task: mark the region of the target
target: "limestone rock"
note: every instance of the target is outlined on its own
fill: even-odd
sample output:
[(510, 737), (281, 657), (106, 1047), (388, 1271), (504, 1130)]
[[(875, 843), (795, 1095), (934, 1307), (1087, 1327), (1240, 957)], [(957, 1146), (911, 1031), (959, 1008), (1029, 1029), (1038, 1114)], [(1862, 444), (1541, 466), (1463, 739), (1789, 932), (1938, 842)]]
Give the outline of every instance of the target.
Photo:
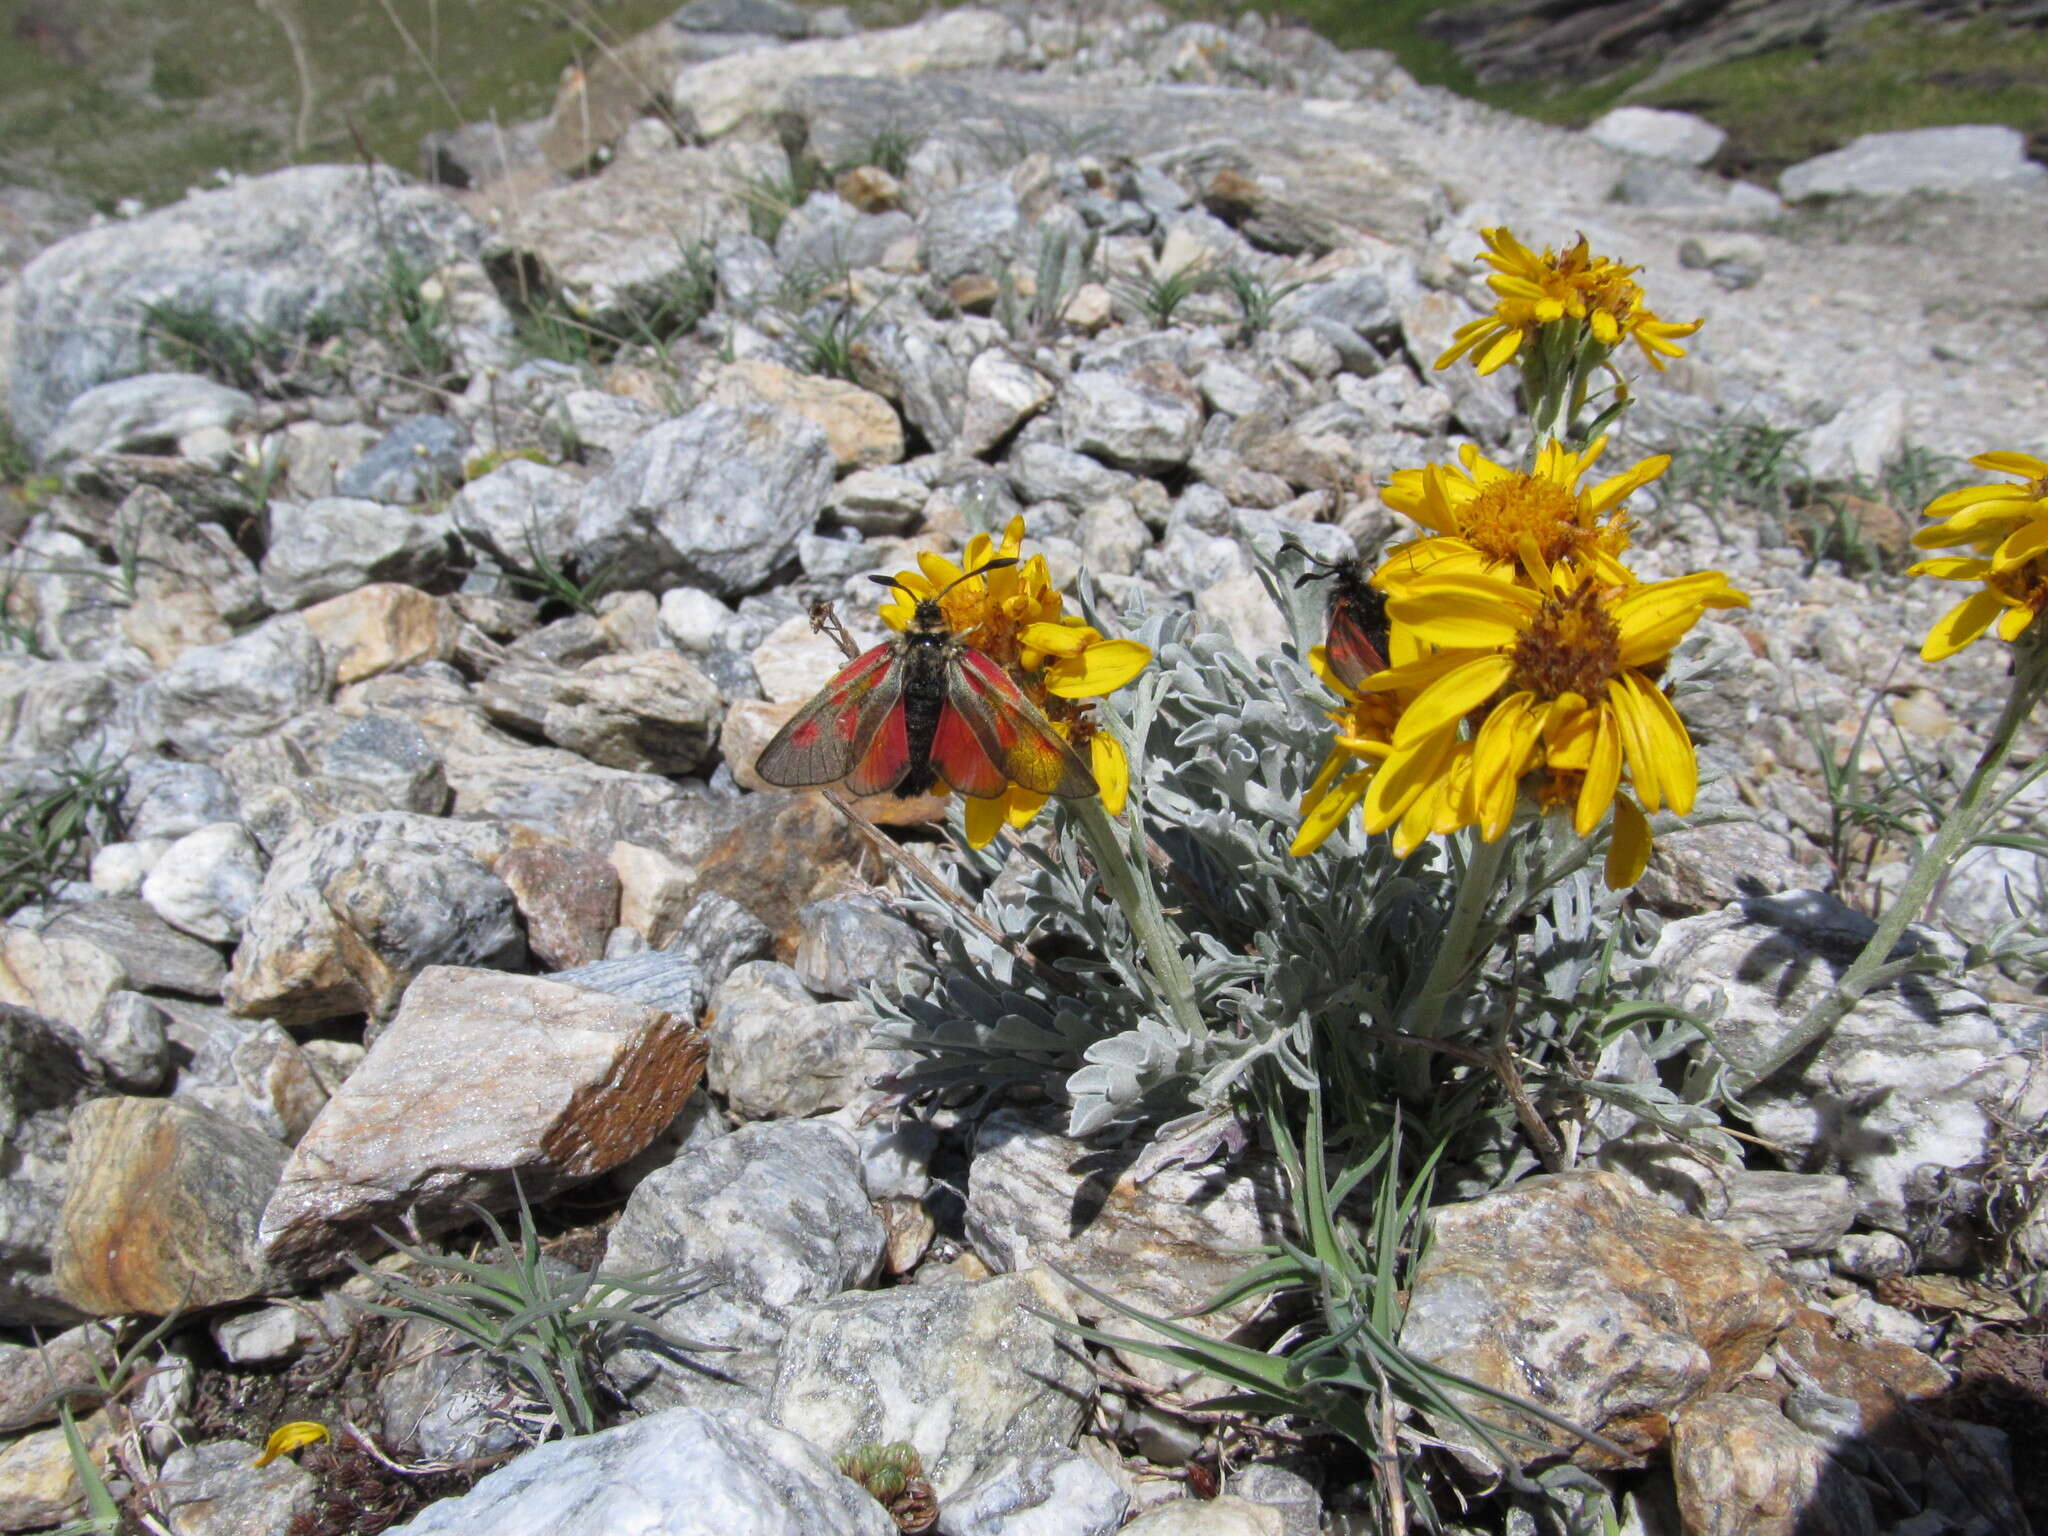
[(904, 1440), (914, 1445), (941, 1500), (1007, 1464), (1066, 1448), (1084, 1421), (1095, 1378), (1080, 1348), (1040, 1312), (1070, 1319), (1058, 1284), (1040, 1270), (965, 1285), (899, 1288), (879, 1293), (852, 1292), (808, 1308), (794, 1318), (782, 1345), (768, 1417), (819, 1445), (843, 1446)]
[(2013, 191), (2039, 193), (2048, 189), (2048, 168), (2027, 159), (2024, 136), (2016, 129), (2000, 125), (1965, 125), (1862, 134), (1842, 148), (1793, 165), (1780, 174), (1779, 187), (1787, 199), (1848, 195), (1894, 196), (1911, 192), (1947, 192), (1978, 186), (2008, 187)]
[(142, 900), (163, 920), (183, 932), (214, 943), (229, 943), (239, 936), (243, 920), (255, 904), (263, 876), (261, 852), (238, 822), (221, 822), (197, 829), (172, 843), (157, 860), (141, 889)]
[(319, 1272), (371, 1240), (370, 1228), (408, 1217), (427, 1230), (462, 1218), (464, 1200), (510, 1204), (515, 1174), (530, 1200), (607, 1170), (634, 1154), (673, 1117), (701, 1074), (705, 1045), (693, 1019), (558, 982), (436, 966), (415, 979), (395, 1017), (298, 1145), (262, 1218), (266, 1254), (301, 1273)]
[(1060, 394), (1065, 447), (1095, 457), (1117, 467), (1148, 473), (1171, 469), (1185, 463), (1196, 445), (1202, 426), (1202, 411), (1186, 399), (1122, 374), (1099, 369), (1075, 373)]
[(960, 453), (981, 457), (995, 448), (1054, 398), (1055, 388), (1043, 375), (1000, 350), (992, 349), (977, 356), (967, 369), (967, 394), (960, 434), (955, 446)]
[[(2039, 1036), (1988, 1006), (1977, 995), (1938, 977), (1916, 977), (1865, 996), (1819, 1047), (1743, 1095), (1754, 1114), (1753, 1127), (1805, 1171), (1844, 1173), (1854, 1189), (1860, 1221), (1904, 1235), (1935, 1208), (1918, 1171), (1925, 1166), (1959, 1171), (1980, 1165), (2001, 1118), (2036, 1124), (2048, 1111), (2039, 1086), (2025, 1102), (2021, 1098)], [(1736, 1067), (1763, 1059), (1800, 1021), (1823, 987), (1859, 952), (1871, 927), (1869, 920), (1816, 891), (1737, 901), (1719, 912), (1671, 923), (1644, 964), (1657, 972), (1679, 1006), (1704, 1005), (1710, 993), (1726, 1002), (1714, 1026), (1716, 1037)]]
[(1107, 1536), (1121, 1527), (1129, 1506), (1129, 1496), (1112, 1476), (1085, 1455), (1075, 1452), (1053, 1452), (1002, 1465), (957, 1492), (946, 1503), (944, 1515), (949, 1536)]
[(0, 928), (0, 1002), (28, 1009), (69, 1026), (81, 1037), (89, 1038), (101, 1008), (114, 993), (128, 985), (128, 971), (117, 957), (84, 938), (47, 934), (9, 925)]
[(902, 423), (888, 401), (866, 389), (841, 380), (804, 374), (766, 361), (744, 360), (725, 365), (713, 382), (706, 398), (720, 404), (741, 405), (754, 401), (784, 409), (813, 422), (824, 432), (836, 464), (842, 469), (868, 469), (899, 462), (905, 453)]
[(1208, 1501), (1189, 1498), (1175, 1499), (1139, 1516), (1122, 1529), (1137, 1536), (1286, 1536), (1285, 1522), (1279, 1511), (1226, 1493)]
[[(1400, 1343), (1419, 1359), (1533, 1401), (1639, 1455), (1664, 1442), (1672, 1415), (1703, 1394), (1724, 1387), (1752, 1366), (1793, 1310), (1789, 1289), (1738, 1243), (1695, 1219), (1674, 1215), (1612, 1174), (1585, 1172), (1529, 1179), (1498, 1193), (1431, 1212), (1429, 1241), (1413, 1277)], [(1582, 1458), (1601, 1455), (1554, 1426), (1474, 1400), (1480, 1417), (1497, 1417)], [(1462, 1432), (1441, 1423), (1438, 1430), (1463, 1445)]]
[(286, 1159), (283, 1144), (232, 1123), (202, 1106), (176, 1099), (109, 1098), (83, 1105), (73, 1116), (68, 1187), (53, 1258), (54, 1281), (68, 1302), (100, 1316), (203, 1308), (262, 1294), (279, 1282), (257, 1249), (257, 1223)]
[(735, 1114), (748, 1119), (798, 1118), (847, 1103), (881, 1063), (866, 1048), (871, 1022), (865, 1006), (854, 1003), (822, 1003), (813, 999), (787, 965), (765, 960), (743, 964), (728, 977), (713, 997), (711, 1047), (707, 1074), (711, 1087), (724, 1096)]
[(798, 1310), (874, 1280), (882, 1255), (885, 1233), (868, 1200), (853, 1139), (828, 1121), (784, 1120), (750, 1125), (686, 1151), (638, 1183), (609, 1239), (605, 1266), (617, 1272), (694, 1271), (706, 1282), (705, 1289), (662, 1314), (663, 1327), (682, 1336), (734, 1347), (735, 1352), (703, 1357), (695, 1370), (654, 1352), (623, 1352), (613, 1363), (613, 1374), (641, 1408), (685, 1404), (760, 1407), (774, 1382), (776, 1350)]
[(54, 463), (66, 458), (171, 445), (191, 433), (210, 427), (233, 429), (255, 414), (255, 401), (247, 393), (191, 373), (152, 372), (92, 387), (71, 400), (44, 450), (44, 461)]
[(270, 544), (261, 568), (263, 596), (269, 607), (283, 612), (339, 597), (374, 581), (426, 586), (438, 579), (450, 563), (453, 527), (448, 515), (339, 495), (310, 502), (275, 502), (270, 509)]
[(154, 709), (159, 737), (188, 758), (212, 759), (237, 742), (265, 734), (303, 710), (323, 701), (331, 682), (323, 648), (303, 618), (286, 614), (226, 643), (190, 649), (156, 679)]
[(794, 551), (797, 536), (811, 527), (832, 480), (833, 458), (825, 431), (799, 415), (769, 406), (707, 404), (642, 436), (586, 493), (577, 529), (578, 552), (616, 588), (654, 588), (688, 583), (723, 595), (756, 587)]
[(525, 950), (512, 892), (484, 863), (504, 852), (503, 833), (492, 828), (394, 812), (343, 816), (290, 841), (274, 857), (235, 955), (226, 994), (231, 1009), (299, 1024), (365, 1011), (387, 1017), (412, 978), (428, 966), (518, 962)]
[(316, 1479), (288, 1456), (256, 1468), (260, 1448), (240, 1440), (223, 1440), (189, 1446), (173, 1452), (161, 1464), (158, 1497), (173, 1536), (250, 1536), (288, 1530), (297, 1518), (310, 1515), (315, 1505)]
[(639, 1525), (676, 1536), (895, 1536), (896, 1526), (874, 1499), (835, 1470), (826, 1452), (748, 1412), (676, 1408), (594, 1434), (545, 1444), (484, 1476), (466, 1495), (431, 1505), (410, 1522), (393, 1528), (393, 1536), (461, 1536), (484, 1529), (502, 1536), (576, 1536)]
[(339, 686), (429, 661), (447, 659), (454, 647), (456, 625), (444, 601), (416, 588), (398, 583), (374, 583), (304, 608), (300, 615), (320, 644)]
[(475, 254), (483, 232), (461, 209), (384, 168), (320, 165), (291, 168), (196, 194), (135, 219), (112, 221), (51, 246), (24, 269), (19, 280), (9, 405), (17, 430), (33, 451), (41, 452), (69, 402), (96, 385), (147, 371), (151, 354), (149, 311), (152, 304), (206, 312), (224, 327), (302, 335), (316, 317), (357, 308), (378, 290), (395, 259), (418, 271), (432, 271), (454, 256)]
[(1852, 1536), (1874, 1529), (1872, 1506), (1859, 1481), (1836, 1462), (1826, 1443), (1792, 1424), (1769, 1404), (1735, 1394), (1721, 1394), (1692, 1405), (1678, 1418), (1672, 1437), (1672, 1471), (1685, 1530), (1704, 1536)]
[(399, 419), (374, 446), (336, 479), (335, 496), (405, 506), (440, 499), (461, 484), (467, 435), (458, 423), (445, 415), (421, 414)]
[[(1064, 1272), (1130, 1305), (1218, 1337), (1230, 1337), (1256, 1316), (1256, 1306), (1240, 1305), (1217, 1313), (1191, 1316), (1241, 1271), (1241, 1261), (1231, 1255), (1272, 1240), (1284, 1202), (1272, 1169), (1253, 1160), (1225, 1173), (1176, 1165), (1140, 1183), (1130, 1176), (1134, 1153), (1105, 1153), (1055, 1132), (1050, 1120), (1003, 1108), (983, 1122), (977, 1134), (965, 1221), (968, 1238), (984, 1261), (1000, 1273), (1042, 1266)], [(1124, 1354), (1125, 1368), (1161, 1384), (1177, 1379), (1169, 1367)], [(1100, 1303), (1078, 1291), (1068, 1291), (1069, 1304), (1086, 1321), (1106, 1315)]]
[(929, 989), (931, 960), (928, 944), (917, 930), (874, 900), (851, 896), (833, 898), (808, 906), (798, 915), (804, 931), (793, 964), (804, 987), (827, 998), (855, 998), (862, 985), (874, 985), (888, 992), (921, 995)]
[(963, 9), (941, 13), (914, 25), (845, 38), (808, 41), (765, 52), (742, 54), (682, 68), (670, 88), (670, 99), (690, 112), (700, 133), (713, 138), (729, 132), (747, 118), (771, 113), (780, 107), (794, 85), (813, 76), (912, 77), (931, 70), (991, 68), (1001, 63), (1020, 40), (1005, 19), (988, 11)]
[(515, 571), (534, 571), (544, 563), (559, 568), (570, 568), (576, 557), (574, 531), (584, 478), (566, 469), (515, 457), (464, 485), (450, 501), (448, 511), (458, 534), (506, 568)]
[(1604, 145), (1630, 155), (1697, 166), (1709, 162), (1727, 139), (1726, 131), (1694, 113), (1638, 106), (1623, 106), (1609, 110), (1587, 128), (1588, 135)]

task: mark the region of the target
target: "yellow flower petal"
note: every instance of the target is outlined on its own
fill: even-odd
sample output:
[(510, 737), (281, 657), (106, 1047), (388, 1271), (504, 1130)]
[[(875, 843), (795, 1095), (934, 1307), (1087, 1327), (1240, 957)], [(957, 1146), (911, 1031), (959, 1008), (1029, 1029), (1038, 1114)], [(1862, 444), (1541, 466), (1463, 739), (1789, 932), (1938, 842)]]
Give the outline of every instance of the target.
[(1926, 637), (1921, 650), (1922, 659), (1929, 662), (1938, 662), (1960, 651), (1982, 636), (2006, 606), (1997, 593), (1988, 589), (1973, 593), (1941, 618)]
[(1514, 667), (1510, 657), (1485, 653), (1453, 667), (1422, 692), (1405, 709), (1393, 737), (1397, 750), (1414, 744), (1425, 737), (1450, 730), (1471, 710), (1486, 702), (1508, 681)]
[[(1060, 698), (1081, 698), (1105, 695), (1129, 683), (1150, 663), (1150, 649), (1139, 642), (1123, 639), (1097, 641), (1077, 657), (1055, 661), (1047, 669), (1043, 678), (1047, 692)], [(1042, 632), (1043, 626), (1032, 626), (1032, 632)]]
[(1343, 777), (1318, 798), (1313, 808), (1307, 813), (1290, 846), (1291, 856), (1301, 857), (1314, 852), (1358, 805), (1366, 793), (1374, 775), (1359, 771)]
[(1614, 819), (1604, 868), (1605, 882), (1611, 890), (1629, 889), (1638, 881), (1646, 868), (1652, 849), (1651, 831), (1644, 813), (1625, 795), (1614, 801)]
[(1091, 764), (1104, 808), (1113, 816), (1122, 814), (1126, 801), (1129, 785), (1129, 767), (1126, 755), (1119, 741), (1105, 729), (1098, 729), (1091, 741)]
[(979, 849), (988, 846), (1007, 823), (1007, 795), (993, 798), (962, 797), (965, 834), (971, 848)]
[(293, 1421), (280, 1426), (268, 1436), (262, 1453), (250, 1466), (262, 1467), (304, 1446), (329, 1440), (330, 1436), (324, 1425), (313, 1421)]

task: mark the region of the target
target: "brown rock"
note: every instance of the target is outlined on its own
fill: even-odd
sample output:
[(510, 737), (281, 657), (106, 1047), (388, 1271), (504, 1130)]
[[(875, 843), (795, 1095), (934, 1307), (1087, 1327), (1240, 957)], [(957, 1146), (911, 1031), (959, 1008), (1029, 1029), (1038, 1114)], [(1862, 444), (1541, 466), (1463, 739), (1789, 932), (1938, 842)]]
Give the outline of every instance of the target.
[(1840, 1335), (1831, 1316), (1810, 1308), (1802, 1308), (1773, 1344), (1773, 1353), (1795, 1379), (1809, 1382), (1816, 1390), (1857, 1401), (1867, 1430), (1876, 1432), (1906, 1403), (1940, 1396), (1950, 1385), (1949, 1373), (1932, 1358), (1906, 1345), (1886, 1340), (1855, 1340)]
[(720, 369), (706, 397), (710, 402), (735, 405), (757, 401), (777, 406), (809, 419), (824, 431), (835, 460), (841, 469), (869, 468), (898, 462), (905, 456), (904, 430), (893, 406), (879, 395), (848, 382), (802, 374), (777, 364), (758, 360), (740, 360)]
[(872, 214), (901, 209), (905, 206), (904, 188), (894, 175), (876, 166), (858, 166), (841, 173), (835, 181), (834, 190), (840, 198), (864, 213)]
[(582, 849), (551, 843), (514, 848), (497, 862), (495, 872), (513, 892), (531, 951), (551, 969), (567, 969), (602, 959), (608, 935), (617, 922), (620, 903), (620, 879), (610, 863)]
[(1683, 1530), (1691, 1536), (1862, 1536), (1874, 1528), (1873, 1511), (1859, 1481), (1836, 1465), (1825, 1443), (1789, 1422), (1772, 1406), (1749, 1397), (1723, 1394), (1709, 1397), (1687, 1408), (1677, 1421), (1671, 1440), (1672, 1469)]
[(947, 286), (948, 298), (961, 313), (984, 316), (993, 313), (1000, 294), (1000, 287), (994, 278), (982, 273), (969, 273), (955, 279)]
[[(1400, 1343), (1417, 1358), (1533, 1402), (1641, 1457), (1668, 1438), (1670, 1415), (1748, 1371), (1793, 1312), (1792, 1294), (1766, 1265), (1706, 1222), (1673, 1213), (1611, 1173), (1583, 1172), (1534, 1178), (1492, 1195), (1431, 1212), (1429, 1243), (1414, 1273)], [(1473, 1398), (1476, 1414), (1545, 1440), (1590, 1464), (1613, 1464), (1608, 1454), (1553, 1426)], [(1465, 1445), (1457, 1428), (1439, 1423), (1439, 1431)]]
[(301, 613), (328, 658), (339, 686), (430, 660), (445, 660), (452, 652), (461, 623), (442, 600), (413, 587), (395, 583), (376, 583), (308, 607)]
[(56, 1420), (58, 1402), (68, 1402), (76, 1413), (95, 1406), (107, 1396), (99, 1382), (113, 1371), (118, 1353), (112, 1334), (102, 1325), (90, 1322), (49, 1337), (37, 1347), (0, 1345), (0, 1434)]
[(733, 900), (758, 917), (775, 936), (777, 958), (792, 959), (802, 932), (797, 913), (814, 900), (864, 885), (859, 872), (863, 861), (874, 858), (847, 820), (817, 793), (767, 796), (706, 852), (697, 869), (697, 892), (714, 891)]
[(530, 1199), (609, 1170), (636, 1153), (672, 1120), (701, 1075), (707, 1042), (695, 1019), (541, 978), (454, 967), (433, 967), (415, 978), (397, 1013), (306, 1135), (286, 1166), (262, 1219), (262, 1242), (270, 1259), (302, 1275), (332, 1269), (347, 1252), (373, 1244), (373, 1228), (413, 1219), (427, 1232), (464, 1219), (468, 1200), (501, 1207), (513, 1201), (515, 1179)]
[(284, 1146), (185, 1099), (108, 1098), (85, 1104), (73, 1113), (66, 1193), (52, 1267), (58, 1289), (74, 1306), (101, 1316), (209, 1307), (262, 1294), (278, 1282), (256, 1250), (257, 1223), (287, 1157)]
[(170, 665), (186, 651), (198, 647), (223, 643), (233, 638), (233, 632), (204, 592), (187, 589), (163, 592), (145, 600), (141, 598), (120, 613), (121, 636), (146, 654), (154, 667), (160, 670)]

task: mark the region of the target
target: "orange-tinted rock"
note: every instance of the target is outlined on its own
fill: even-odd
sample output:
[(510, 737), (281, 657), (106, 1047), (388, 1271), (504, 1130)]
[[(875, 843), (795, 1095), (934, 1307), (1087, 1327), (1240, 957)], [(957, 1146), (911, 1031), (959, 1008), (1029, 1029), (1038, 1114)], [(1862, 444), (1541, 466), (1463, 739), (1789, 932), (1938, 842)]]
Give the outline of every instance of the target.
[(1860, 1536), (1874, 1529), (1873, 1510), (1860, 1482), (1833, 1459), (1826, 1443), (1794, 1425), (1770, 1405), (1748, 1397), (1724, 1394), (1708, 1397), (1687, 1408), (1678, 1420), (1671, 1442), (1672, 1468), (1682, 1524), (1687, 1536)]
[(285, 1146), (184, 1099), (108, 1098), (82, 1105), (72, 1116), (67, 1189), (52, 1266), (58, 1289), (72, 1304), (97, 1315), (156, 1313), (213, 1306), (262, 1294), (278, 1282), (257, 1249), (258, 1222), (288, 1156)]
[(419, 589), (396, 583), (375, 583), (302, 609), (302, 615), (328, 658), (339, 686), (429, 660), (447, 659), (460, 626), (443, 601)]

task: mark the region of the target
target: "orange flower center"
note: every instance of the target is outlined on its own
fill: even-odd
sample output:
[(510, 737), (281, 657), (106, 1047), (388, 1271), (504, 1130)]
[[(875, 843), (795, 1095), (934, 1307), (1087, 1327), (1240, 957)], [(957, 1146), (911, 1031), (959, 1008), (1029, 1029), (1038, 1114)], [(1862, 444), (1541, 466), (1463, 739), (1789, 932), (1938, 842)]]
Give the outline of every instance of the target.
[(1591, 701), (1605, 698), (1607, 684), (1620, 672), (1620, 632), (1602, 606), (1600, 589), (1589, 584), (1568, 595), (1545, 600), (1513, 651), (1514, 683), (1547, 701), (1571, 692)]
[(1518, 559), (1525, 539), (1532, 539), (1546, 562), (1554, 564), (1581, 543), (1588, 531), (1580, 526), (1578, 497), (1556, 481), (1525, 475), (1512, 475), (1488, 483), (1460, 512), (1468, 541), (1491, 559), (1510, 563)]

